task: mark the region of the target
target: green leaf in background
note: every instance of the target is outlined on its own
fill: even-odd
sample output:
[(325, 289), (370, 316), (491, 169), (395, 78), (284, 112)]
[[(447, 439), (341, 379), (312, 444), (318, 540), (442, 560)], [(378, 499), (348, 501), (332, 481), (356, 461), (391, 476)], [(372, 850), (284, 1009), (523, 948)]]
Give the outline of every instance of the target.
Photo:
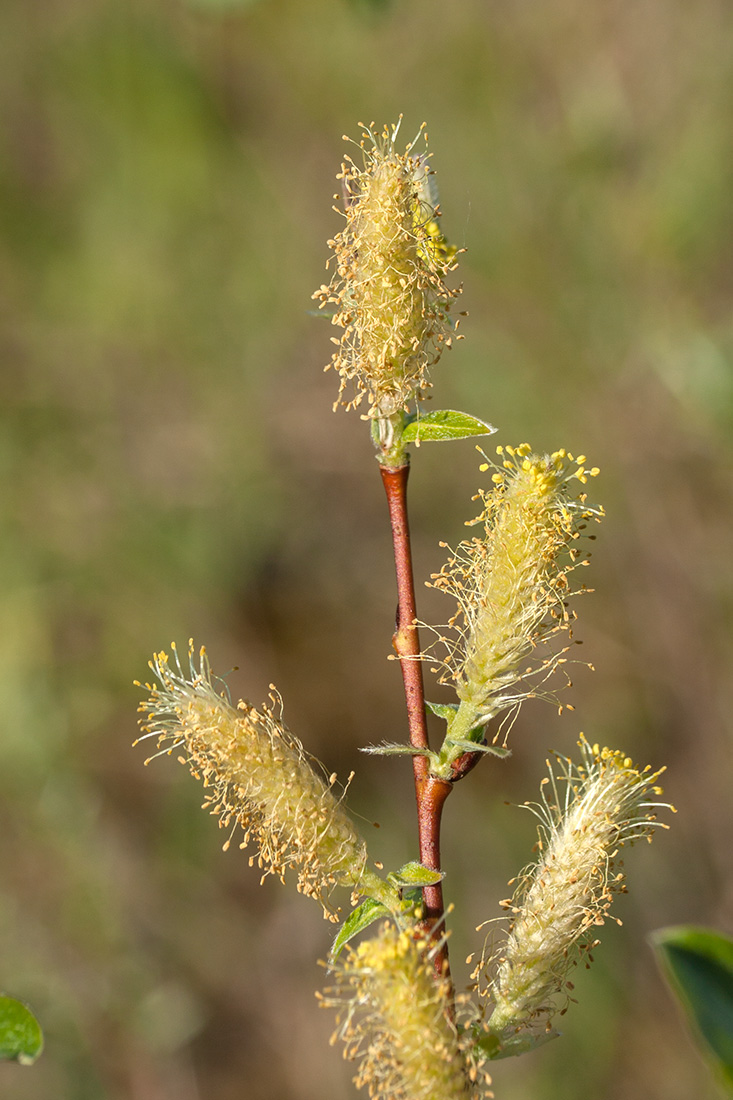
[(402, 436), (403, 442), (443, 441), (489, 435), (497, 431), (494, 427), (468, 414), (452, 410), (436, 410), (428, 413), (409, 417)]
[(712, 1059), (728, 1088), (733, 1090), (733, 940), (715, 931), (693, 926), (678, 926), (658, 930), (651, 939), (664, 973), (702, 1041), (702, 1045)]
[(389, 910), (380, 902), (369, 897), (351, 913), (339, 930), (334, 940), (330, 954), (331, 960), (335, 960), (343, 948), (352, 938), (365, 929), (382, 915), (389, 915)]
[(410, 886), (416, 886), (420, 887), (434, 885), (441, 881), (443, 877), (443, 873), (426, 867), (417, 861), (409, 861), (401, 867), (399, 871), (391, 873), (388, 877), (391, 882), (400, 889)]
[(0, 994), (0, 1060), (15, 1060), (24, 1065), (31, 1065), (40, 1054), (43, 1048), (43, 1036), (40, 1026), (30, 1010), (22, 1002)]

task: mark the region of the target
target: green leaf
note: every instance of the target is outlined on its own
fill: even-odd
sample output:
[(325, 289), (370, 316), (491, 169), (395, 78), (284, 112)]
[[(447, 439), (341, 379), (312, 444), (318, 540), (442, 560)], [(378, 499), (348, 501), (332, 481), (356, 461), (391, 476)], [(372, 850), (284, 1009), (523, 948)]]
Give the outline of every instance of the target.
[(511, 751), (506, 748), (490, 744), (483, 744), (464, 739), (453, 740), (448, 737), (447, 744), (460, 749), (464, 752), (479, 752), (494, 755), (501, 758), (505, 758), (511, 755)]
[(501, 1037), (492, 1032), (487, 1033), (475, 1027), (471, 1029), (475, 1038), (475, 1044), (491, 1061), (520, 1055), (543, 1045), (550, 1040), (558, 1037), (560, 1033), (553, 1029), (536, 1033), (528, 1032), (523, 1034)]
[(454, 717), (460, 705), (456, 703), (443, 704), (433, 703), (426, 701), (425, 705), (433, 714), (449, 723)]
[(405, 889), (402, 894), (403, 911), (410, 912), (416, 919), (418, 911), (422, 912), (424, 901), (422, 890), (421, 888), (414, 888), (412, 889)]
[(733, 1087), (733, 940), (712, 930), (693, 926), (678, 926), (659, 930), (651, 938), (664, 972), (701, 1041), (701, 1045), (708, 1054), (729, 1088)]
[(397, 872), (393, 872), (388, 875), (388, 880), (400, 889), (412, 886), (420, 887), (434, 885), (441, 881), (444, 876), (443, 872), (433, 870), (426, 867), (417, 861), (409, 861)]
[(330, 954), (331, 960), (335, 960), (345, 945), (354, 937), (383, 915), (389, 915), (389, 911), (385, 905), (374, 899), (368, 898), (354, 910), (345, 921), (339, 930), (334, 940)]
[(417, 748), (405, 743), (385, 743), (378, 745), (372, 745), (360, 747), (359, 751), (369, 754), (376, 755), (416, 755), (429, 756), (433, 754), (427, 749)]
[(410, 416), (402, 435), (402, 442), (442, 441), (488, 435), (496, 431), (494, 427), (468, 414), (452, 410), (435, 410), (428, 413)]
[(9, 997), (0, 994), (0, 1059), (17, 1061), (23, 1065), (30, 1065), (37, 1059), (43, 1048), (43, 1036), (40, 1026), (29, 1008), (22, 1003)]

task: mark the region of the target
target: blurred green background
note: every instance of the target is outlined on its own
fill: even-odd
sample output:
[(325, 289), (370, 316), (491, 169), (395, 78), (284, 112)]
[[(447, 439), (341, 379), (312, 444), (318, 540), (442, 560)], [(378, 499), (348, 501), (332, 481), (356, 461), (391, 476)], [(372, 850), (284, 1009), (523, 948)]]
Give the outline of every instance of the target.
[[(152, 650), (195, 636), (237, 694), (259, 703), (273, 680), (284, 694), (288, 724), (330, 768), (357, 772), (349, 802), (366, 820), (373, 856), (392, 863), (416, 857), (409, 763), (358, 756), (359, 744), (405, 737), (398, 666), (388, 661), (395, 600), (386, 510), (366, 428), (356, 414), (334, 413), (328, 324), (308, 315), (339, 220), (330, 208), (345, 134), (404, 115), (405, 141), (427, 119), (448, 238), (468, 250), (461, 263), (466, 336), (434, 373), (436, 403), (485, 416), (501, 429), (496, 441), (581, 450), (604, 471), (592, 489), (607, 506), (578, 631), (596, 673), (578, 666), (570, 714), (530, 702), (512, 731), (513, 758), (477, 769), (445, 810), (446, 894), (457, 906), (452, 950), (459, 982), (510, 877), (529, 859), (535, 831), (530, 817), (504, 803), (534, 797), (549, 747), (570, 753), (580, 731), (669, 770), (665, 790), (679, 810), (671, 831), (629, 855), (630, 896), (620, 900), (591, 973), (580, 972), (561, 1040), (495, 1071), (498, 1100), (707, 1100), (717, 1094), (655, 969), (645, 935), (659, 925), (692, 921), (733, 932), (731, 765), (733, 558), (733, 9), (721, 0), (493, 0), (258, 0), (43, 0), (0, 5), (0, 623), (0, 986), (34, 1005), (48, 1045), (36, 1067), (0, 1066), (3, 1100), (334, 1100), (352, 1095), (351, 1069), (327, 1043), (333, 1021), (313, 1002), (331, 932), (312, 902), (256, 874), (199, 810), (201, 791), (181, 769), (134, 749), (136, 689)], [(441, 566), (440, 539), (459, 540), (479, 477), (471, 443), (426, 445), (414, 457), (411, 485), (417, 576)], [(448, 608), (424, 589), (422, 617), (443, 622)]]

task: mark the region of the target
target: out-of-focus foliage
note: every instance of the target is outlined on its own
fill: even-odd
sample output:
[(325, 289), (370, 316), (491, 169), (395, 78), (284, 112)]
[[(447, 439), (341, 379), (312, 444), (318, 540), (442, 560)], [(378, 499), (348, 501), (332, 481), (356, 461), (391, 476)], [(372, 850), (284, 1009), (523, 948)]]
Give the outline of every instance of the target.
[[(399, 671), (387, 656), (395, 604), (388, 525), (367, 428), (356, 416), (334, 415), (328, 326), (307, 314), (339, 219), (329, 208), (346, 133), (405, 114), (405, 141), (427, 119), (448, 239), (462, 247), (466, 337), (435, 374), (435, 407), (463, 409), (498, 426), (497, 441), (587, 452), (603, 470), (597, 489), (609, 512), (587, 580), (598, 590), (578, 606), (590, 672), (578, 665), (570, 715), (530, 702), (512, 732), (512, 758), (486, 762), (462, 784), (445, 813), (446, 896), (457, 903), (456, 974), (510, 877), (528, 859), (533, 827), (503, 802), (532, 797), (549, 747), (569, 752), (579, 732), (669, 768), (667, 794), (679, 809), (674, 831), (635, 861), (621, 929), (606, 928), (593, 973), (579, 976), (561, 1040), (495, 1073), (497, 1096), (574, 1100), (709, 1100), (712, 1085), (681, 1032), (642, 939), (650, 927), (691, 920), (730, 929), (733, 556), (733, 129), (733, 10), (720, 0), (550, 1), (398, 0), (379, 12), (339, 0), (270, 0), (227, 8), (212, 1), (10, 0), (0, 5), (0, 854), (0, 972), (7, 987), (39, 1011), (47, 1048), (34, 1068), (1, 1067), (3, 1100), (230, 1100), (313, 1100), (348, 1095), (348, 1069), (327, 1045), (329, 1021), (314, 1010), (313, 992), (330, 937), (314, 906), (255, 874), (199, 811), (196, 784), (161, 760), (145, 770), (133, 749), (136, 678), (152, 650), (195, 635), (234, 691), (260, 703), (273, 679), (285, 697), (288, 726), (331, 768), (357, 771), (350, 804), (383, 827), (369, 836), (373, 854), (393, 866), (416, 858), (409, 759), (357, 757), (357, 745), (404, 738)], [(426, 578), (443, 561), (438, 539), (459, 542), (478, 481), (473, 445), (456, 441), (415, 453), (411, 485), (417, 576)], [(425, 590), (420, 617), (437, 622), (445, 609)]]
[(27, 1006), (11, 997), (0, 995), (0, 1060), (14, 1060), (23, 1065), (31, 1065), (41, 1053), (43, 1046), (43, 1035), (39, 1024)]
[(682, 926), (658, 930), (652, 938), (660, 962), (672, 988), (694, 1028), (702, 1048), (729, 1091), (733, 1091), (733, 940), (709, 929), (692, 926)]

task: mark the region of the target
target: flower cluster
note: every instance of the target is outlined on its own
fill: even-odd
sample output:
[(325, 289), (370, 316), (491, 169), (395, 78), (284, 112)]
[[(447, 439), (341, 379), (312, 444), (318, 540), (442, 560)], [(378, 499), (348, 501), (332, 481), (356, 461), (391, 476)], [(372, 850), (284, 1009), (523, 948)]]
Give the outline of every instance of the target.
[(240, 849), (253, 840), (258, 847), (257, 862), (266, 875), (275, 874), (282, 880), (287, 868), (296, 868), (298, 890), (321, 901), (325, 914), (335, 919), (327, 898), (335, 884), (356, 888), (365, 873), (366, 846), (335, 793), (336, 775), (326, 779), (317, 763), (308, 757), (298, 741), (269, 706), (258, 709), (242, 701), (234, 708), (224, 685), (216, 689), (204, 647), (200, 649), (196, 665), (193, 643), (189, 642), (189, 671), (184, 672), (174, 644), (174, 664), (164, 652), (156, 654), (150, 664), (159, 684), (143, 684), (150, 696), (139, 705), (143, 737), (157, 739), (158, 755), (184, 750), (179, 758), (209, 790), (203, 806), (219, 817), (220, 826), (231, 830), (225, 849), (238, 826), (244, 833)]
[(482, 534), (459, 545), (439, 574), (433, 575), (431, 586), (453, 597), (459, 606), (449, 625), (456, 634), (440, 638), (449, 652), (443, 664), (443, 679), (453, 682), (459, 699), (472, 711), (472, 720), (484, 721), (537, 691), (523, 684), (545, 679), (562, 660), (567, 647), (544, 646), (535, 660), (525, 663), (537, 648), (562, 632), (570, 635), (574, 616), (566, 604), (572, 591), (568, 575), (577, 566), (588, 562), (575, 545), (589, 517), (600, 518), (601, 510), (587, 507), (585, 493), (573, 496), (569, 483), (583, 484), (598, 473), (597, 468), (586, 469), (584, 455), (576, 458), (562, 449), (548, 456), (533, 455), (528, 444), (496, 448), (503, 462), (493, 473), (493, 490), (478, 492), (484, 509), (472, 523), (484, 526)]
[[(442, 683), (453, 686), (458, 702), (425, 704), (420, 665), (403, 664), (411, 743), (383, 743), (366, 751), (413, 756), (421, 856), (386, 874), (382, 863), (368, 867), (366, 844), (345, 809), (344, 792), (283, 723), (282, 701), (273, 687), (269, 705), (233, 704), (224, 682), (213, 676), (206, 653), (189, 642), (187, 666), (176, 651), (155, 653), (140, 713), (141, 737), (155, 747), (149, 760), (173, 753), (206, 788), (204, 805), (241, 849), (252, 843), (262, 877), (294, 878), (299, 891), (318, 900), (329, 919), (340, 920), (330, 898), (336, 885), (367, 899), (342, 922), (328, 964), (331, 982), (319, 1000), (337, 1013), (335, 1034), (357, 1071), (353, 1082), (374, 1100), (476, 1100), (490, 1096), (489, 1060), (519, 1054), (556, 1035), (550, 1020), (571, 1000), (570, 970), (581, 960), (589, 963), (616, 894), (626, 890), (620, 848), (654, 834), (662, 792), (657, 771), (638, 769), (624, 753), (580, 740), (581, 762), (557, 755), (537, 801), (524, 804), (539, 820), (536, 862), (519, 874), (499, 936), (487, 938), (468, 993), (456, 995), (450, 973), (440, 880), (440, 814), (446, 796), (483, 755), (509, 756), (507, 746), (497, 744), (524, 698), (555, 695), (550, 676), (568, 663), (575, 616), (571, 600), (586, 587), (575, 582), (577, 568), (588, 564), (587, 529), (604, 511), (588, 504), (584, 486), (600, 471), (565, 450), (535, 455), (528, 444), (497, 448), (498, 460), (485, 460), (492, 487), (479, 490), (475, 537), (462, 540), (429, 584), (458, 605), (447, 625), (433, 627), (434, 645), (419, 652), (414, 595), (405, 495), (409, 443), (490, 434), (491, 426), (453, 409), (424, 415), (419, 404), (430, 384), (429, 371), (456, 336), (455, 302), (461, 290), (446, 286), (458, 253), (444, 238), (424, 124), (403, 153), (396, 148), (400, 123), (380, 131), (362, 125), (359, 166), (348, 155), (342, 164), (343, 228), (329, 244), (336, 260), (332, 279), (313, 295), (339, 332), (330, 364), (341, 378), (335, 407), (366, 407), (390, 506), (399, 594), (395, 649), (402, 662), (434, 660)], [(424, 725), (425, 706), (447, 723), (442, 747), (431, 750)], [(502, 715), (490, 744), (486, 724)]]
[(399, 413), (428, 386), (427, 369), (438, 360), (445, 346), (450, 346), (455, 326), (448, 315), (458, 290), (449, 290), (443, 279), (453, 269), (456, 250), (448, 246), (440, 231), (437, 197), (426, 153), (414, 154), (413, 150), (425, 127), (402, 154), (395, 147), (399, 124), (378, 134), (366, 126), (361, 142), (363, 168), (347, 157), (340, 174), (345, 200), (345, 227), (329, 244), (335, 253), (336, 271), (330, 285), (323, 285), (313, 296), (322, 306), (334, 305), (333, 324), (344, 329), (330, 363), (342, 377), (336, 408), (350, 382), (353, 386), (353, 397), (343, 403), (352, 408), (367, 396), (370, 417), (384, 419)]
[[(592, 930), (604, 923), (615, 894), (626, 891), (618, 855), (620, 846), (651, 835), (657, 826), (656, 810), (669, 804), (657, 801), (662, 792), (657, 782), (662, 771), (638, 770), (624, 753), (590, 744), (581, 737), (582, 764), (576, 766), (567, 758), (559, 757), (560, 776), (552, 772), (543, 782), (540, 803), (526, 803), (539, 819), (539, 862), (522, 875), (514, 900), (503, 904), (513, 912), (513, 922), (507, 940), (500, 951), (497, 975), (483, 991), (496, 1005), (488, 1024), (499, 1035), (546, 1020), (558, 1009), (558, 999), (569, 989), (568, 972), (584, 954), (587, 960), (597, 943)], [(485, 965), (484, 959), (473, 976), (480, 979)]]

